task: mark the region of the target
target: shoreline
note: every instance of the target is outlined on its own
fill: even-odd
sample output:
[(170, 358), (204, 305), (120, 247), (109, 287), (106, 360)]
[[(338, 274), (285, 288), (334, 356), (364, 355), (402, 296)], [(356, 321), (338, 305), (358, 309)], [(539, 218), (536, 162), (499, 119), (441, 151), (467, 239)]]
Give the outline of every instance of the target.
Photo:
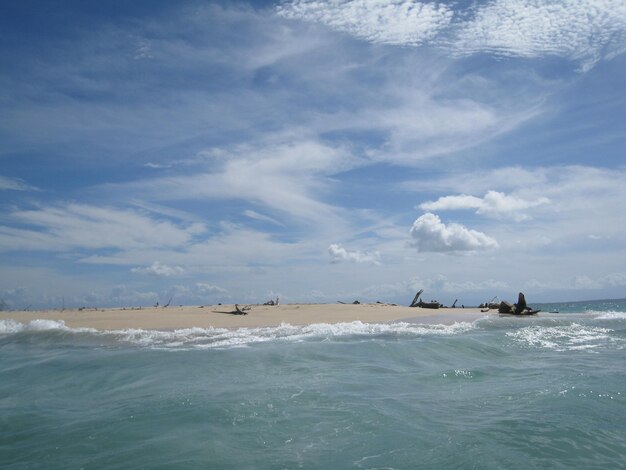
[(63, 321), (68, 328), (91, 328), (102, 331), (109, 330), (139, 329), (148, 330), (172, 330), (192, 328), (224, 328), (229, 329), (271, 327), (278, 326), (284, 323), (296, 326), (325, 323), (329, 324), (359, 321), (366, 323), (381, 323), (407, 321), (415, 323), (450, 324), (461, 321), (472, 321), (496, 312), (483, 312), (478, 308), (449, 308), (431, 309), (390, 305), (390, 304), (287, 304), (277, 306), (251, 305), (247, 315), (234, 314), (235, 305), (226, 305), (131, 308), (77, 309), (31, 311), (0, 311), (0, 320), (13, 320), (24, 323), (36, 320)]

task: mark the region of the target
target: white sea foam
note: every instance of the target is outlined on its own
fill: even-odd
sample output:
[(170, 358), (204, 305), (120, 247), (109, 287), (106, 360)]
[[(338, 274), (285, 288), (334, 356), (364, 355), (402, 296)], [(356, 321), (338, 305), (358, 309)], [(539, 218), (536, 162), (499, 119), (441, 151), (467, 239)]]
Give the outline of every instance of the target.
[(21, 323), (14, 320), (9, 319), (7, 320), (0, 320), (0, 334), (14, 334), (20, 332), (24, 330), (24, 325)]
[(273, 327), (243, 328), (232, 330), (221, 328), (192, 328), (169, 331), (134, 329), (99, 331), (91, 329), (73, 329), (68, 327), (61, 321), (35, 320), (25, 324), (10, 320), (2, 320), (0, 324), (0, 334), (8, 334), (26, 331), (35, 331), (58, 330), (81, 333), (87, 332), (112, 337), (117, 340), (145, 347), (177, 349), (201, 349), (239, 347), (271, 341), (299, 342), (309, 340), (318, 340), (323, 341), (345, 337), (358, 336), (372, 337), (382, 335), (396, 335), (406, 337), (416, 336), (451, 335), (459, 334), (475, 328), (474, 324), (466, 322), (458, 322), (451, 325), (421, 324), (403, 322), (375, 324), (365, 323), (358, 321), (347, 323), (325, 324), (315, 324), (303, 326), (294, 326), (286, 323)]
[(589, 313), (597, 315), (595, 318), (597, 320), (621, 320), (626, 319), (626, 312), (613, 311), (603, 312), (590, 311)]
[(203, 349), (239, 347), (271, 341), (298, 342), (309, 340), (319, 340), (324, 341), (343, 337), (356, 336), (399, 335), (405, 336), (452, 335), (470, 330), (475, 327), (469, 323), (456, 323), (452, 325), (421, 325), (408, 323), (370, 324), (357, 321), (349, 323), (325, 324), (315, 324), (303, 326), (295, 326), (284, 323), (275, 327), (243, 328), (232, 330), (217, 328), (195, 328), (170, 331), (144, 330), (133, 330), (109, 331), (105, 334), (113, 335), (121, 340), (148, 347), (164, 348)]
[(27, 323), (23, 323), (11, 319), (7, 320), (0, 320), (0, 334), (8, 334), (17, 333), (25, 331), (37, 331), (60, 330), (70, 330), (70, 328), (66, 327), (63, 321), (40, 319), (33, 320)]
[(23, 323), (10, 319), (5, 320), (0, 320), (0, 334), (13, 334), (28, 331), (37, 332), (57, 330), (77, 333), (86, 332), (94, 333), (98, 331), (90, 328), (71, 328), (66, 326), (64, 321), (60, 320), (38, 319), (32, 320), (27, 323)]
[(593, 349), (612, 340), (610, 333), (614, 330), (605, 328), (589, 326), (584, 326), (577, 323), (573, 323), (569, 325), (549, 327), (536, 325), (523, 328), (516, 331), (506, 333), (506, 335), (521, 343), (535, 347), (541, 347), (558, 351)]
[(59, 330), (71, 330), (65, 325), (64, 321), (49, 320), (43, 319), (37, 319), (31, 321), (25, 325), (25, 331), (36, 331)]

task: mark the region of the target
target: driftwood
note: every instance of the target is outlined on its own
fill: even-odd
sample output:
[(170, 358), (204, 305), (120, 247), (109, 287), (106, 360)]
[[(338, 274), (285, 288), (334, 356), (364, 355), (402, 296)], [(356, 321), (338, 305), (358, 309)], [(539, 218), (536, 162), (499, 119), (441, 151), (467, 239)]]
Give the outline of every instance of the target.
[(417, 304), (416, 306), (421, 308), (434, 309), (438, 309), (443, 306), (437, 301), (435, 301), (425, 302), (420, 300)]
[(432, 309), (438, 309), (443, 306), (437, 301), (424, 302), (419, 298), (423, 292), (423, 288), (419, 291), (418, 291), (409, 307), (416, 307)]
[(249, 313), (247, 313), (251, 308), (250, 306), (246, 306), (241, 308), (241, 310), (238, 305), (239, 304), (235, 304), (235, 314), (243, 315), (247, 315)]
[(499, 309), (500, 305), (501, 302), (499, 300), (497, 295), (490, 300), (490, 301), (485, 303), (481, 303), (478, 308), (483, 308), (487, 309), (483, 311), (486, 311), (490, 309)]
[(519, 315), (532, 315), (537, 314), (540, 310), (531, 308), (527, 305), (524, 294), (520, 292), (518, 295), (518, 300), (516, 304), (511, 304), (505, 301), (502, 301), (499, 306), (498, 311), (500, 314)]
[(235, 315), (247, 315), (251, 308), (250, 306), (244, 306), (240, 308), (238, 304), (235, 304), (235, 310), (229, 311), (223, 311), (213, 310), (214, 313), (219, 313)]
[(416, 307), (419, 299), (424, 290), (425, 289), (420, 289), (416, 294), (413, 300), (410, 305), (410, 307)]
[(277, 295), (276, 300), (270, 300), (268, 301), (263, 304), (265, 306), (278, 306), (279, 304), (279, 298)]

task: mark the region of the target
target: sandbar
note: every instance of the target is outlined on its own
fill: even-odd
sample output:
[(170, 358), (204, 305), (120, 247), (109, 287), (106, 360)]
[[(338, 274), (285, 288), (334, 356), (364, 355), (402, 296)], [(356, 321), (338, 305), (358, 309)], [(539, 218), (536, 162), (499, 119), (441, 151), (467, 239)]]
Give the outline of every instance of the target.
[(252, 305), (246, 315), (237, 315), (230, 312), (235, 311), (235, 305), (227, 305), (131, 308), (77, 309), (31, 311), (0, 311), (0, 320), (10, 319), (24, 323), (34, 320), (48, 320), (63, 321), (68, 328), (92, 328), (98, 330), (116, 330), (133, 329), (156, 330), (172, 330), (196, 327), (203, 328), (222, 328), (233, 329), (277, 326), (284, 323), (296, 326), (321, 323), (340, 323), (358, 321), (366, 323), (379, 323), (399, 321), (408, 321), (418, 323), (450, 324), (462, 321), (472, 321), (487, 315), (476, 308), (452, 308), (428, 309), (416, 307), (412, 308), (387, 304), (287, 304), (276, 306)]

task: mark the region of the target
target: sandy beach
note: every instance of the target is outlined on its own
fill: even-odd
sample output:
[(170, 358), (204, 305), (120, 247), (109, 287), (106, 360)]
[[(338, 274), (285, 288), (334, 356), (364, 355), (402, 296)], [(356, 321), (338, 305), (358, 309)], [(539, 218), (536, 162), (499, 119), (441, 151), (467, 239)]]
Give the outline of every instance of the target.
[(150, 330), (170, 330), (196, 327), (205, 328), (211, 327), (232, 329), (271, 326), (275, 326), (285, 323), (293, 325), (303, 325), (319, 323), (338, 323), (358, 321), (366, 323), (378, 323), (396, 321), (409, 321), (413, 322), (451, 324), (458, 321), (472, 321), (485, 315), (477, 308), (442, 308), (437, 310), (380, 304), (288, 304), (276, 306), (252, 305), (247, 315), (237, 315), (230, 313), (235, 310), (235, 305), (188, 306), (161, 308), (134, 308), (76, 309), (31, 311), (10, 311), (0, 312), (0, 320), (12, 319), (21, 322), (28, 322), (34, 320), (63, 320), (66, 326), (73, 328), (93, 328), (99, 330), (143, 329)]

